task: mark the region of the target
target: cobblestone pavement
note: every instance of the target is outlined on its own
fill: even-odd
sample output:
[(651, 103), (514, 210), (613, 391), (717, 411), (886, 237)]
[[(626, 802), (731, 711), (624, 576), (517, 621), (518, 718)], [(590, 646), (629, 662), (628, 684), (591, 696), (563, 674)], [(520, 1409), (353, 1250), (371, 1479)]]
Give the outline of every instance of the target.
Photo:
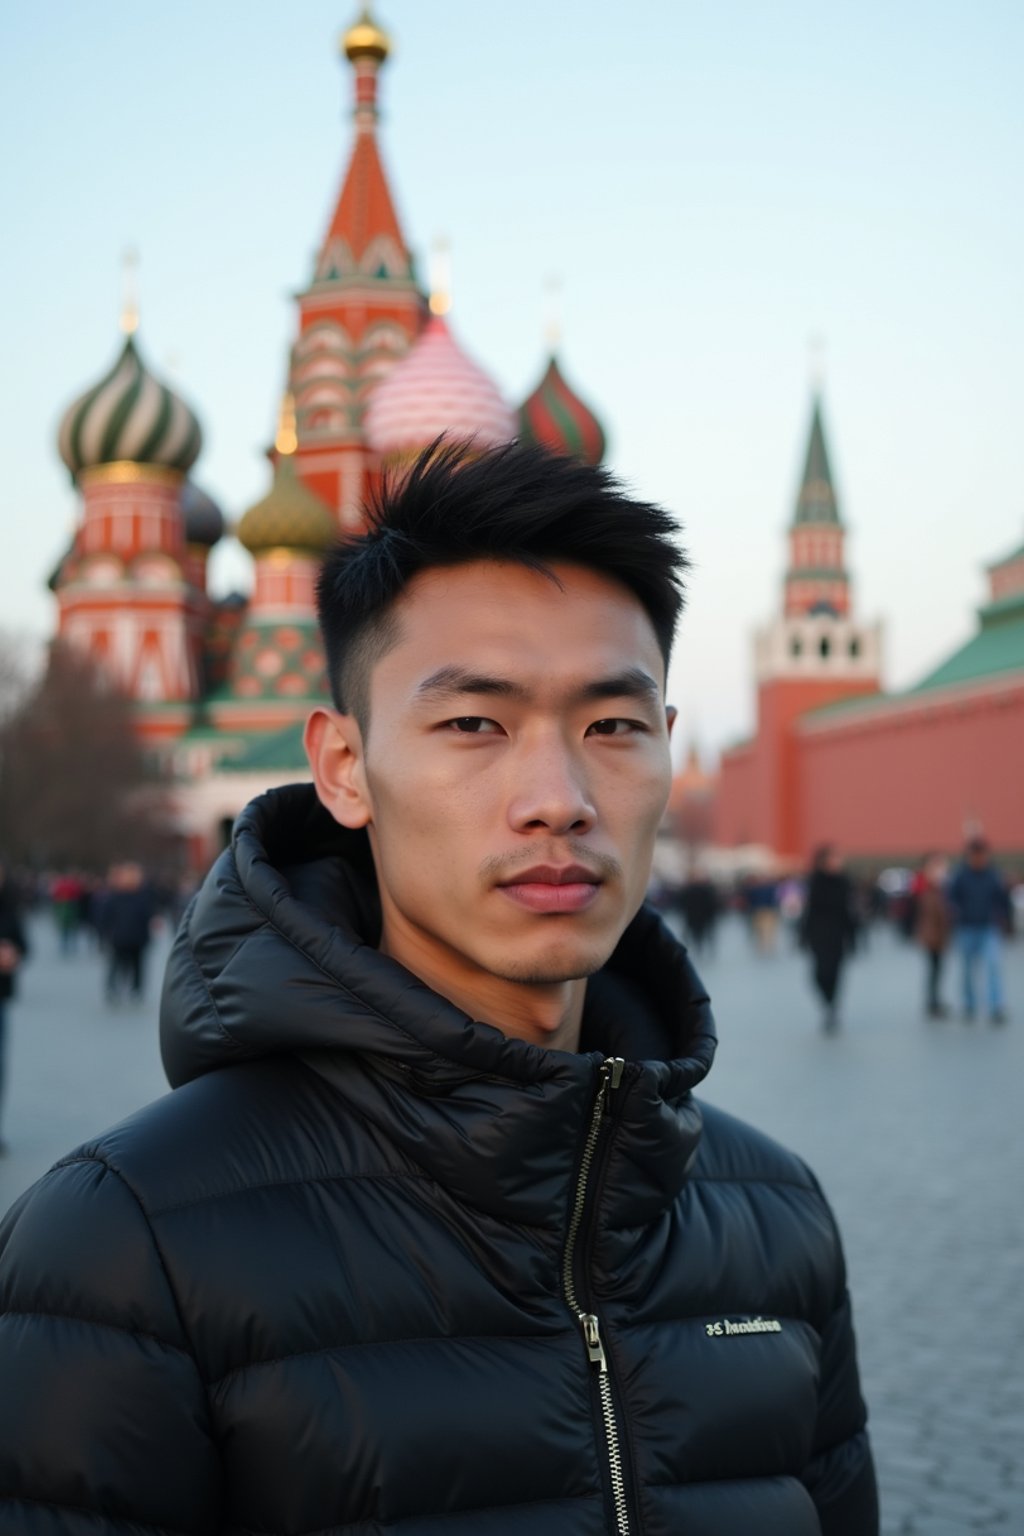
[[(1024, 1534), (1024, 1308), (1019, 1293), (1024, 1267), (1024, 1121), (1019, 1102), (1024, 1075), (1024, 942), (1006, 953), (1011, 1017), (1008, 1027), (924, 1020), (919, 1004), (924, 980), (919, 955), (881, 931), (848, 973), (839, 1033), (821, 1033), (802, 958), (783, 943), (775, 957), (755, 958), (737, 921), (727, 925), (718, 954), (697, 962), (714, 999), (722, 1045), (704, 1096), (755, 1122), (808, 1158), (837, 1210), (846, 1245), (863, 1374), (881, 1486), (884, 1536), (968, 1536), (975, 1532)], [(34, 958), (10, 1015), (11, 1037), (5, 1129), (11, 1152), (0, 1161), (0, 1211), (62, 1152), (164, 1091), (156, 1038), (156, 1002), (166, 938), (154, 948), (147, 1003), (110, 1009), (101, 1003), (101, 961), (92, 951), (62, 960), (46, 923), (38, 923)], [(951, 959), (946, 989), (952, 1001), (957, 976)]]

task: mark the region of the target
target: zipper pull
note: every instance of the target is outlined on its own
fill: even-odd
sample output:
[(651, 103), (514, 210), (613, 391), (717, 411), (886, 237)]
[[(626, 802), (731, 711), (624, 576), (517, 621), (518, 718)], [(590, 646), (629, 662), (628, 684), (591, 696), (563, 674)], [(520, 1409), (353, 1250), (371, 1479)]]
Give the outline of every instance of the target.
[(590, 1361), (597, 1366), (600, 1373), (607, 1373), (607, 1362), (600, 1334), (599, 1321), (597, 1315), (580, 1313), (579, 1318), (581, 1324)]
[(623, 1057), (611, 1057), (604, 1060), (600, 1069), (602, 1081), (601, 1088), (601, 1095), (604, 1113), (610, 1113), (610, 1094), (620, 1087), (626, 1062)]

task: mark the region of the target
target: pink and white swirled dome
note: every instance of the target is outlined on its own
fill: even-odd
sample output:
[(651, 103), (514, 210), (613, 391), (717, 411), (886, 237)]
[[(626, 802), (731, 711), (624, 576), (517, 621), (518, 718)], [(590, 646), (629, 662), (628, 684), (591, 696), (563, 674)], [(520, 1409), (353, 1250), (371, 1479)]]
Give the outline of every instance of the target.
[(370, 447), (383, 456), (405, 455), (419, 451), (443, 433), (457, 439), (472, 439), (481, 450), (510, 442), (517, 434), (516, 420), (493, 381), (456, 343), (443, 316), (433, 314), (412, 347), (375, 389), (366, 408), (365, 429)]

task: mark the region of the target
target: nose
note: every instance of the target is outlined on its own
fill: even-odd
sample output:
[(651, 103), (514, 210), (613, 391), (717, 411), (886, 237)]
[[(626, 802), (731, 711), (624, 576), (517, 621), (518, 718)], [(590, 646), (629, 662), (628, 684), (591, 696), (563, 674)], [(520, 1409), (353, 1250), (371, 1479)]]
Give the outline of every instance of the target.
[(563, 742), (548, 741), (525, 749), (510, 766), (512, 771), (508, 813), (510, 826), (516, 831), (542, 830), (556, 835), (583, 834), (596, 824), (596, 811), (583, 765)]

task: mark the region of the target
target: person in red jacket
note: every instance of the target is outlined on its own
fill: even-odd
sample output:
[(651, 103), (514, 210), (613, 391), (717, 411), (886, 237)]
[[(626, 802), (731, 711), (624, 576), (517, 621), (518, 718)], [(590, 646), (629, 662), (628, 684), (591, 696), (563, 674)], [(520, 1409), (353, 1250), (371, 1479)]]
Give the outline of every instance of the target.
[(314, 710), (305, 732), (313, 779), (253, 801), (180, 925), (164, 982), (160, 1039), (173, 1093), (63, 1160), (0, 1227), (0, 1528), (7, 1532), (335, 1533), (345, 1536), (876, 1536), (877, 1505), (840, 1240), (827, 1200), (803, 1163), (759, 1133), (692, 1095), (712, 1064), (715, 1034), (707, 996), (685, 952), (643, 900), (671, 778), (665, 682), (685, 566), (668, 513), (626, 495), (606, 472), (532, 448), (449, 445), (425, 453), (370, 508), (367, 530), (326, 557), (318, 602), (334, 703)]

